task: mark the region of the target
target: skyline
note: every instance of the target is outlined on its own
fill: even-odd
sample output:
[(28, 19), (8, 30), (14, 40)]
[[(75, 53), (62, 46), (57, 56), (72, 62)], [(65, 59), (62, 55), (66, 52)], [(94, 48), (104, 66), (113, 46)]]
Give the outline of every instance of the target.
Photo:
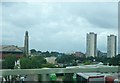
[(3, 44), (8, 45), (15, 44), (13, 45), (23, 46), (24, 38), (24, 32), (27, 30), (29, 32), (30, 42), (30, 49), (35, 48), (36, 50), (47, 51), (52, 51), (67, 52), (80, 51), (85, 53), (86, 51), (86, 34), (90, 32), (96, 32), (98, 37), (97, 41), (98, 47), (97, 45), (98, 50), (105, 52), (107, 51), (107, 35), (113, 34), (117, 36), (118, 36), (118, 29), (117, 31), (118, 25), (117, 23), (118, 19), (117, 15), (118, 13), (117, 8), (117, 3), (104, 3), (80, 3), (82, 2), (76, 3), (70, 3), (66, 2), (68, 3), (6, 3), (2, 4), (3, 9), (2, 13), (3, 17), (3, 23), (2, 38)]

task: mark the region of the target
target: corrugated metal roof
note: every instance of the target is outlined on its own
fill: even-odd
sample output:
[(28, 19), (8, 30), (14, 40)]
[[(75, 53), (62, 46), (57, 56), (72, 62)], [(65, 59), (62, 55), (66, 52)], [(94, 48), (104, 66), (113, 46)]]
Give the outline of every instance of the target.
[(24, 47), (20, 47), (13, 45), (0, 45), (0, 51), (3, 52), (23, 52), (24, 51)]
[(104, 77), (104, 75), (100, 73), (92, 72), (90, 73), (77, 73), (77, 75), (79, 75), (87, 79), (90, 77), (96, 77), (94, 76), (98, 77), (100, 76)]

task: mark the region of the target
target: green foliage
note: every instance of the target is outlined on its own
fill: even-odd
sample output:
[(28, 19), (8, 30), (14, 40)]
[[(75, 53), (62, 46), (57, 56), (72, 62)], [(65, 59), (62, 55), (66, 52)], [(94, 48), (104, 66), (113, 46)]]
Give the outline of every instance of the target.
[(51, 56), (53, 56), (57, 57), (59, 53), (57, 52), (51, 52)]
[(50, 63), (45, 63), (47, 64), (42, 64), (43, 69), (44, 67), (51, 68), (56, 68), (56, 66), (55, 65)]
[(57, 77), (56, 74), (50, 74), (50, 78), (52, 81), (56, 81)]
[(56, 61), (59, 63), (72, 63), (75, 58), (73, 55), (68, 55), (64, 54), (64, 55), (57, 57)]
[(17, 59), (15, 55), (7, 55), (9, 56), (5, 57), (4, 61), (2, 63), (2, 68), (5, 69), (14, 69), (15, 62)]
[(26, 57), (27, 58), (24, 57), (20, 59), (21, 69), (26, 69), (31, 68), (30, 59)]
[(120, 65), (120, 56), (115, 56), (117, 57), (114, 57), (108, 60), (108, 63), (111, 65), (117, 66)]
[(26, 57), (24, 57), (20, 59), (21, 68), (24, 69), (28, 69), (39, 68), (43, 67), (41, 65), (46, 63), (46, 61), (43, 57), (39, 56), (34, 56), (32, 57), (27, 58), (29, 57), (24, 58)]
[(60, 52), (52, 52), (46, 51), (47, 52), (38, 51), (34, 50), (36, 49), (31, 49), (30, 51), (32, 55), (36, 55), (44, 57), (49, 57), (53, 56), (57, 57), (59, 53)]
[(92, 64), (92, 62), (95, 62), (93, 61), (94, 59), (96, 63), (97, 62), (101, 62), (105, 65), (108, 63), (111, 65), (117, 66), (120, 65), (120, 54), (115, 57), (111, 58), (105, 57), (106, 56), (102, 57), (86, 57), (88, 58), (84, 57), (75, 57), (72, 55), (68, 55), (64, 54), (64, 55), (57, 57), (56, 61), (59, 63), (63, 63), (64, 64), (69, 63), (73, 63), (75, 66), (76, 64), (74, 60), (79, 60), (79, 63), (82, 63), (86, 65)]
[(87, 60), (87, 61), (84, 62), (84, 65), (90, 65), (91, 63), (91, 62)]
[(30, 50), (31, 54), (38, 52), (34, 49), (32, 49)]

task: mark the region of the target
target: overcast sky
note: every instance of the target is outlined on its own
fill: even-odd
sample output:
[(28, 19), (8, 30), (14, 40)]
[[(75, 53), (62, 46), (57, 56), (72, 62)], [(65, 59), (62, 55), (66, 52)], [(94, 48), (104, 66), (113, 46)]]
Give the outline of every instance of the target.
[(3, 16), (2, 23), (2, 30), (2, 37), (3, 45), (11, 45), (23, 46), (24, 44), (24, 34), (26, 30), (29, 32), (30, 42), (29, 41), (30, 47), (30, 49), (35, 48), (36, 50), (47, 51), (69, 52), (80, 51), (85, 53), (86, 49), (86, 34), (90, 32), (98, 33), (97, 34), (97, 48), (102, 51), (106, 53), (107, 45), (107, 35), (113, 34), (117, 35), (118, 33), (118, 3), (108, 2), (95, 2), (97, 3), (89, 2), (79, 2), (69, 3), (71, 2), (53, 3), (32, 3), (34, 2), (15, 3), (9, 2), (11, 3), (3, 3), (2, 6), (3, 11), (2, 12), (2, 18)]

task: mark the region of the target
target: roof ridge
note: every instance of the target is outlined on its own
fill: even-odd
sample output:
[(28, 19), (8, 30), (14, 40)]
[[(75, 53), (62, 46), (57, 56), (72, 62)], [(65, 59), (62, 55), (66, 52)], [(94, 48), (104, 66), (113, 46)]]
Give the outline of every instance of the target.
[[(17, 48), (22, 51), (24, 50), (20, 49), (20, 48), (20, 47), (16, 47)], [(22, 48), (23, 48), (25, 47), (21, 47)]]
[(23, 52), (24, 51), (17, 46), (15, 45), (5, 45), (7, 46), (2, 46), (2, 51), (19, 51)]

